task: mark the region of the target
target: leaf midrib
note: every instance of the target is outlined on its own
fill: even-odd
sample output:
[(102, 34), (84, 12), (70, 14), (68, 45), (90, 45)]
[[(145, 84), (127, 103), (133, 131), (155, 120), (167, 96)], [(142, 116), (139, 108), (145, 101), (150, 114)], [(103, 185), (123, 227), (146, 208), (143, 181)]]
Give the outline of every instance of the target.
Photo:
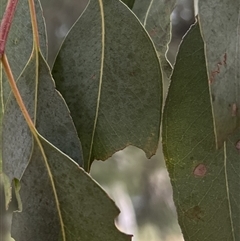
[(97, 123), (99, 111), (100, 102), (102, 86), (103, 72), (104, 59), (105, 51), (105, 26), (104, 13), (104, 9), (102, 0), (98, 0), (99, 4), (100, 11), (101, 17), (102, 37), (101, 41), (102, 45), (101, 52), (101, 59), (100, 72), (99, 83), (97, 100), (96, 113), (94, 120), (94, 124), (93, 128), (91, 141), (90, 146), (89, 154), (87, 164), (87, 171), (90, 171), (90, 167), (92, 154), (93, 147), (96, 130)]

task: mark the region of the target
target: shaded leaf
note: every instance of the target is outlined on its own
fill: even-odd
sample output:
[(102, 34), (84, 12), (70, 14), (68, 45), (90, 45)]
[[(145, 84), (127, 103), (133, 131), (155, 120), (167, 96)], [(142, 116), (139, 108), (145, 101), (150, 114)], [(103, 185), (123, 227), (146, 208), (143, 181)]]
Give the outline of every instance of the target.
[(232, 2), (228, 0), (204, 0), (199, 2), (199, 15), (201, 28), (206, 48), (206, 55), (209, 79), (211, 88), (212, 100), (216, 133), (217, 143), (220, 148), (228, 136), (240, 127), (240, 56), (240, 40), (239, 36), (240, 32), (240, 2), (236, 1)]
[(23, 213), (15, 213), (13, 219), (12, 234), (16, 241), (34, 240), (39, 241), (46, 240), (57, 241), (61, 240), (68, 241), (75, 241), (79, 240), (84, 241), (115, 240), (117, 241), (130, 240), (130, 236), (120, 233), (116, 228), (113, 220), (118, 213), (117, 208), (107, 195), (93, 179), (86, 173), (79, 166), (41, 137), (39, 137), (42, 146), (43, 152), (38, 144), (34, 145), (33, 153), (29, 164), (26, 170), (21, 181), (21, 188), (20, 192), (24, 209)]
[(123, 4), (124, 2), (131, 10), (133, 8), (135, 0), (122, 0)]
[(170, 17), (174, 7), (176, 3), (176, 0), (136, 0), (135, 5), (134, 3), (133, 11), (137, 16), (140, 20), (148, 32), (154, 43), (158, 52), (161, 61), (162, 69), (168, 78), (172, 71), (172, 67), (166, 59), (165, 55), (167, 51), (168, 47), (168, 43), (170, 42), (171, 38), (171, 28)]
[[(50, 142), (72, 158), (78, 163), (83, 164), (80, 141), (79, 140), (67, 107), (63, 99), (55, 89), (54, 83), (51, 77), (49, 68), (40, 53), (38, 54), (34, 53), (17, 82), (18, 88), (29, 114), (34, 122), (40, 134), (41, 134)], [(3, 121), (3, 139), (2, 143), (3, 149), (3, 168), (5, 173), (9, 176), (10, 180), (14, 178), (20, 179), (31, 158), (33, 145), (32, 135), (18, 105), (15, 100), (14, 96), (11, 94), (6, 105)]]
[(187, 33), (180, 47), (172, 77), (172, 81), (170, 86), (163, 117), (163, 149), (173, 188), (174, 199), (177, 209), (179, 222), (186, 241), (199, 241), (206, 240), (217, 241), (222, 240), (235, 241), (240, 239), (239, 226), (240, 228), (240, 205), (239, 179), (240, 167), (239, 162), (240, 152), (237, 148), (236, 144), (240, 139), (240, 134), (239, 130), (235, 135), (231, 136), (220, 150), (216, 150), (213, 121), (204, 52), (204, 45), (198, 24)]
[(134, 145), (144, 150), (149, 158), (155, 153), (158, 143), (161, 112), (162, 94), (161, 72), (156, 52), (147, 34), (140, 23), (128, 8), (119, 1), (105, 0), (91, 1), (84, 13), (74, 26), (65, 40), (57, 57), (53, 70), (53, 74), (57, 87), (63, 95), (68, 105), (82, 143), (85, 167), (88, 172), (93, 159), (99, 159), (104, 160), (117, 151), (129, 145)]
[(167, 50), (167, 46), (170, 41), (171, 33), (170, 16), (176, 3), (176, 0), (143, 0), (145, 1), (140, 0), (136, 0), (133, 10), (139, 18), (148, 32), (152, 39), (159, 53), (160, 57), (164, 57)]

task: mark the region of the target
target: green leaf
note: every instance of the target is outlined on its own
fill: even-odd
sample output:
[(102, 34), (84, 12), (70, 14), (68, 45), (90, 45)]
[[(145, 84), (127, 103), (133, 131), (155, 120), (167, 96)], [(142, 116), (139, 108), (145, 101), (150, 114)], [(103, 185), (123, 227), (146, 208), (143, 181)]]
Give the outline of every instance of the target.
[(124, 3), (131, 9), (133, 8), (135, 0), (120, 0)]
[(214, 120), (218, 147), (222, 146), (227, 137), (240, 127), (240, 75), (239, 71), (240, 67), (240, 40), (239, 36), (240, 28), (240, 2), (236, 1), (232, 2), (228, 0), (204, 0), (199, 2), (199, 15), (202, 34), (204, 38), (209, 79), (211, 88), (213, 110), (214, 112)]
[(172, 81), (170, 86), (163, 117), (163, 149), (173, 188), (173, 193), (178, 215), (179, 223), (182, 229), (185, 241), (199, 241), (206, 240), (217, 241), (221, 240), (236, 241), (240, 239), (239, 226), (240, 228), (240, 199), (239, 184), (240, 180), (239, 176), (240, 170), (239, 160), (240, 154), (240, 147), (237, 148), (237, 143), (240, 143), (240, 130), (230, 137), (220, 150), (216, 150), (213, 120), (204, 51), (204, 45), (198, 25), (193, 26), (184, 39), (180, 47), (172, 77)]
[(159, 55), (161, 62), (162, 68), (166, 74), (166, 77), (168, 77), (172, 71), (172, 68), (169, 63), (166, 59), (166, 53), (168, 48), (168, 44), (171, 39), (171, 29), (170, 16), (173, 10), (177, 0), (146, 0), (142, 1), (140, 0), (136, 0), (133, 8), (133, 12), (135, 13), (142, 23), (146, 29), (153, 41), (155, 45)]
[[(23, 70), (30, 57), (33, 50), (33, 37), (29, 6), (28, 0), (22, 0), (18, 2), (16, 10), (7, 41), (6, 50), (6, 54), (8, 58), (9, 63), (11, 67), (14, 78), (17, 79)], [(35, 6), (38, 25), (40, 46), (41, 46), (41, 50), (45, 58), (47, 57), (47, 53), (46, 32), (44, 20), (41, 6), (39, 0), (34, 0)], [(10, 92), (10, 88), (6, 77), (4, 71), (0, 68), (0, 72), (2, 72), (0, 79), (3, 87), (3, 102), (5, 105)], [(0, 0), (1, 7), (0, 16), (3, 16), (3, 10), (4, 12), (7, 0)]]
[[(29, 8), (28, 0), (22, 0), (18, 2), (18, 3), (7, 41), (6, 49), (6, 53), (12, 70), (13, 75), (16, 81), (23, 70), (30, 57), (33, 50), (33, 38)], [(7, 78), (1, 64), (0, 65), (0, 104), (0, 137), (2, 140), (2, 120), (6, 102), (8, 98), (11, 91), (8, 82)], [(47, 57), (46, 31), (41, 6), (38, 0), (35, 1), (35, 6), (38, 24), (40, 44), (43, 55)], [(0, 16), (3, 16), (7, 2), (7, 0), (0, 0)], [(2, 143), (0, 146), (0, 173), (2, 169)]]
[(156, 52), (151, 41), (140, 23), (128, 8), (119, 1), (106, 0), (90, 1), (86, 10), (67, 36), (57, 57), (53, 70), (53, 74), (58, 89), (66, 100), (82, 143), (85, 167), (88, 172), (93, 159), (99, 159), (104, 160), (117, 151), (124, 148), (128, 145), (134, 145), (144, 150), (149, 158), (154, 154), (158, 146), (162, 99), (162, 93), (161, 72)]
[(13, 218), (12, 235), (16, 241), (21, 241), (32, 240), (39, 241), (46, 240), (57, 241), (61, 240), (66, 241), (91, 241), (108, 240), (125, 241), (130, 240), (130, 236), (120, 233), (116, 228), (113, 220), (119, 212), (114, 204), (97, 183), (74, 162), (41, 137), (39, 136), (42, 148), (36, 143), (34, 147), (30, 162), (25, 172), (21, 181), (21, 188), (20, 192), (23, 205), (23, 212), (14, 214)]
[[(18, 88), (30, 116), (34, 122), (39, 133), (47, 139), (51, 143), (82, 165), (83, 161), (80, 142), (78, 138), (77, 133), (69, 113), (69, 111), (63, 99), (55, 89), (54, 83), (51, 77), (49, 68), (40, 53), (38, 54), (34, 53), (17, 82)], [(3, 151), (3, 170), (11, 180), (14, 178), (20, 179), (24, 172), (32, 156), (33, 142), (32, 135), (18, 105), (13, 95), (11, 94), (6, 105), (3, 121), (2, 145)]]

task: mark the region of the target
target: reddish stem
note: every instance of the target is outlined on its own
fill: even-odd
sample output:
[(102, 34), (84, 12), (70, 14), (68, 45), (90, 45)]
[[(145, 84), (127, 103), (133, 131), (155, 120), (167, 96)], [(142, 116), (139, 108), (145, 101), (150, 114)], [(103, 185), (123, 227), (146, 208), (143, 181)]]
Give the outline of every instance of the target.
[(4, 15), (1, 22), (0, 29), (0, 59), (2, 59), (3, 54), (5, 50), (6, 43), (8, 35), (11, 25), (15, 12), (18, 1), (19, 0), (9, 0), (5, 10)]

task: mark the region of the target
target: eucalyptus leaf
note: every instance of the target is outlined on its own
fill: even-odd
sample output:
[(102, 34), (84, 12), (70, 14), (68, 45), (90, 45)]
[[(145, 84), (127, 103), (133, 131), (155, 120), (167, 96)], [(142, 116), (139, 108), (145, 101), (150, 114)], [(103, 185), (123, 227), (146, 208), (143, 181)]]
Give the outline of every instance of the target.
[(133, 11), (137, 16), (140, 20), (146, 29), (154, 43), (158, 52), (164, 74), (166, 75), (164, 79), (167, 79), (170, 75), (172, 71), (172, 67), (166, 59), (166, 53), (168, 49), (168, 45), (171, 39), (171, 24), (170, 17), (176, 3), (176, 0), (136, 0), (133, 9)]
[[(50, 73), (50, 69), (40, 53), (35, 52), (22, 73), (17, 82), (18, 88), (29, 114), (36, 126), (40, 134), (41, 134), (50, 142), (72, 158), (78, 163), (83, 164), (81, 145), (79, 140), (68, 109), (63, 99), (55, 89), (54, 83)], [(3, 151), (3, 170), (9, 177), (11, 181), (14, 177), (20, 180), (32, 156), (33, 142), (32, 135), (13, 94), (11, 94), (6, 105), (3, 121), (3, 139), (2, 143)]]
[(185, 37), (180, 47), (172, 77), (168, 95), (163, 116), (163, 149), (173, 188), (173, 194), (177, 210), (179, 223), (182, 229), (185, 241), (197, 241), (206, 240), (217, 241), (222, 240), (235, 241), (240, 239), (240, 234), (239, 230), (240, 224), (240, 204), (239, 179), (240, 167), (239, 162), (240, 152), (237, 143), (240, 143), (240, 132), (239, 130), (226, 141), (223, 148), (216, 150), (213, 120), (204, 51), (204, 44), (200, 32), (199, 25), (195, 24)]
[(129, 145), (134, 145), (144, 150), (149, 158), (155, 153), (158, 145), (162, 99), (162, 91), (161, 72), (157, 55), (151, 40), (134, 14), (123, 4), (119, 1), (106, 0), (90, 1), (86, 10), (70, 31), (61, 48), (53, 68), (53, 75), (56, 82), (57, 89), (61, 92), (69, 107), (82, 144), (85, 164), (85, 168), (88, 172), (93, 159), (105, 160), (115, 152)]
[(240, 40), (239, 36), (240, 32), (240, 1), (218, 0), (201, 0), (199, 3), (199, 14), (201, 29), (205, 45), (206, 56), (209, 80), (211, 88), (212, 100), (217, 143), (218, 147), (221, 147), (229, 135), (240, 128), (240, 57)]
[[(10, 30), (7, 41), (6, 49), (5, 52), (8, 58), (13, 75), (16, 81), (19, 76), (23, 70), (31, 55), (33, 50), (33, 39), (32, 26), (31, 22), (29, 5), (28, 0), (19, 0), (17, 6), (16, 10)], [(38, 24), (39, 36), (39, 40), (42, 52), (45, 59), (47, 56), (46, 30), (41, 6), (39, 0), (34, 0), (36, 15)], [(11, 90), (10, 89), (7, 78), (2, 68), (0, 70), (1, 74), (0, 80), (2, 84), (3, 88), (3, 100), (4, 106), (7, 101), (7, 99)], [(3, 16), (3, 14), (7, 0), (0, 0), (1, 9), (0, 16)]]
[(22, 199), (23, 209), (23, 213), (15, 213), (13, 217), (12, 234), (16, 241), (22, 241), (31, 240), (40, 241), (44, 240), (59, 241), (91, 241), (108, 240), (125, 241), (130, 240), (130, 236), (121, 233), (116, 229), (113, 219), (118, 215), (119, 211), (107, 195), (95, 181), (81, 168), (78, 165), (40, 136), (41, 147), (35, 142), (30, 162), (22, 178), (20, 194)]
[[(30, 57), (33, 50), (33, 38), (31, 22), (29, 10), (29, 5), (27, 0), (22, 0), (18, 2), (16, 10), (7, 41), (6, 50), (5, 50), (15, 80), (19, 77)], [(6, 76), (1, 64), (0, 65), (0, 123), (0, 137), (2, 140), (2, 120), (6, 102), (11, 92), (7, 77)], [(46, 31), (40, 3), (38, 0), (35, 0), (36, 13), (38, 24), (40, 45), (44, 56), (47, 57)], [(7, 0), (0, 0), (0, 16), (3, 16), (7, 2)], [(2, 142), (0, 145), (0, 173), (2, 169)]]

